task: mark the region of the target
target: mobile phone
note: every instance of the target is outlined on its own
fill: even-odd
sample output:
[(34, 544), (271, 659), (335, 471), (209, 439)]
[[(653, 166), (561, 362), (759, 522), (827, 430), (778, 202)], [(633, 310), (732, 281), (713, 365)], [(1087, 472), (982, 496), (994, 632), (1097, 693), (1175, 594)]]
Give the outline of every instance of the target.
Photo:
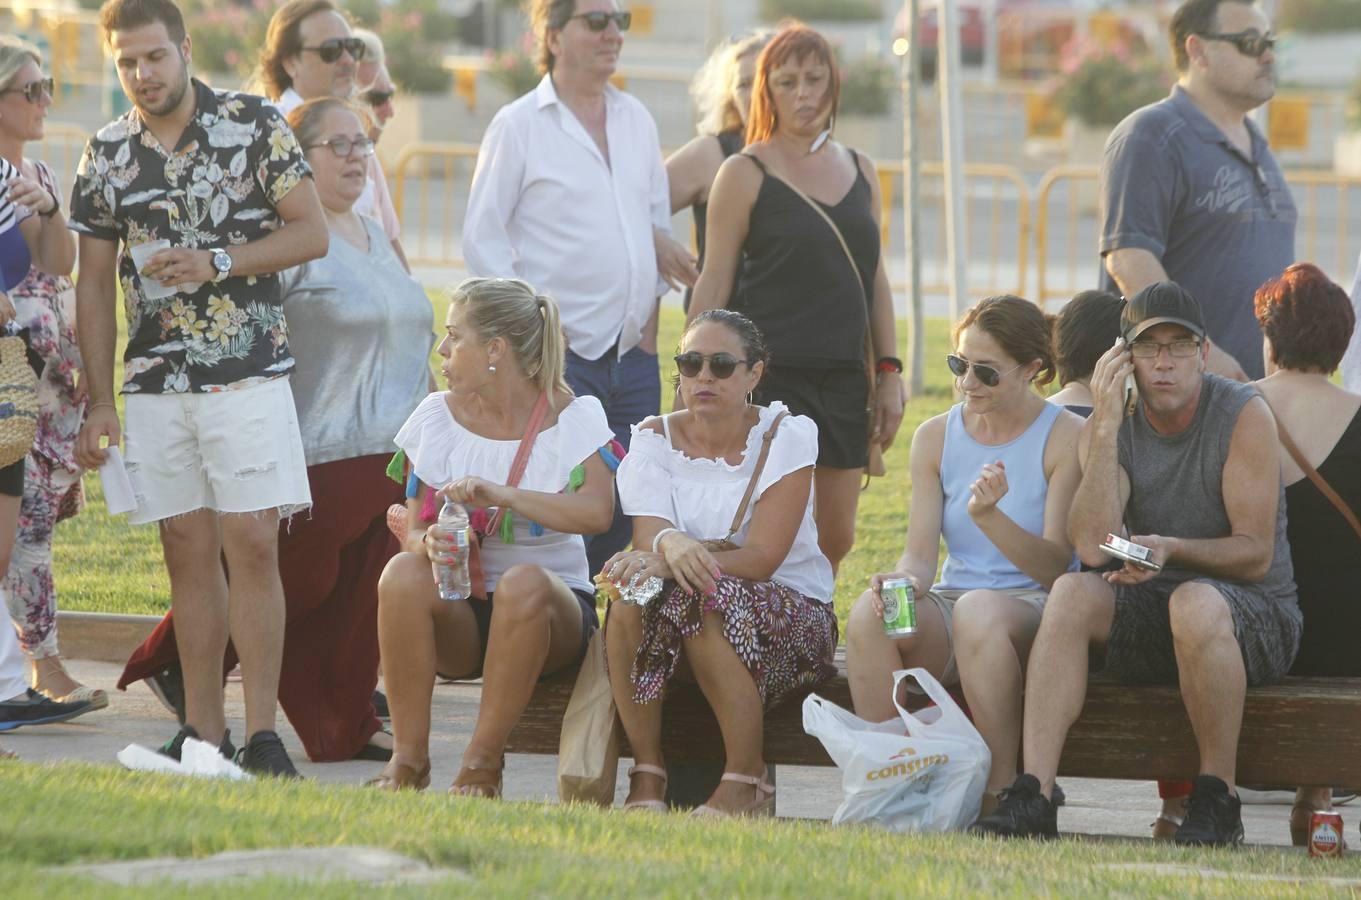
[(1161, 571), (1162, 566), (1153, 561), (1151, 548), (1129, 541), (1114, 534), (1108, 533), (1107, 537), (1100, 547), (1106, 553), (1144, 569), (1155, 572)]
[[(1137, 389), (1133, 371), (1125, 377), (1125, 383), (1124, 415), (1127, 417), (1133, 415), (1137, 404)], [(1130, 343), (1122, 338), (1121, 339), (1125, 352), (1132, 352)]]

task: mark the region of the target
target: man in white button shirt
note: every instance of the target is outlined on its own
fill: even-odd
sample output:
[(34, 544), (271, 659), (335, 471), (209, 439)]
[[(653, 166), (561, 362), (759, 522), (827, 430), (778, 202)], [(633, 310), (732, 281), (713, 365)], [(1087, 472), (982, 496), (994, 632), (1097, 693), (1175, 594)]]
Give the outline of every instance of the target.
[[(366, 51), (365, 42), (354, 35), (348, 20), (332, 0), (291, 0), (278, 9), (271, 18), (258, 66), (257, 78), (265, 94), (285, 116), (305, 101), (328, 96), (351, 98), (357, 89), (357, 68)], [(409, 266), (399, 240), (400, 225), (382, 168), (375, 154), (367, 156), (368, 182), (354, 208), (358, 212), (379, 222), (398, 257), (409, 271)]]
[[(576, 392), (600, 398), (617, 439), (627, 448), (631, 425), (659, 412), (660, 382), (656, 351), (657, 298), (674, 282), (694, 283), (694, 258), (670, 238), (669, 192), (655, 121), (639, 101), (610, 85), (630, 18), (613, 0), (534, 0), (530, 12), (545, 75), (536, 89), (501, 109), (486, 130), (474, 175), (463, 236), (464, 256), (472, 273), (479, 276), (520, 278), (557, 300), (569, 346), (566, 377)], [(630, 541), (630, 524), (617, 510), (612, 530), (588, 541), (588, 562), (593, 572)]]

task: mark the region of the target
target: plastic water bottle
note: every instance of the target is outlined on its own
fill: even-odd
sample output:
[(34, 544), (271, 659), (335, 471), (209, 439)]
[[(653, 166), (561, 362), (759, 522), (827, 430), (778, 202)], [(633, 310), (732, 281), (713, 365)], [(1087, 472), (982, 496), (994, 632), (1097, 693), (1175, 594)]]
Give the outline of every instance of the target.
[(448, 601), (470, 598), (471, 588), (468, 566), (470, 533), (468, 513), (460, 503), (446, 499), (439, 515), (438, 524), (443, 532), (454, 543), (454, 553), (437, 562), (438, 586), (440, 599)]

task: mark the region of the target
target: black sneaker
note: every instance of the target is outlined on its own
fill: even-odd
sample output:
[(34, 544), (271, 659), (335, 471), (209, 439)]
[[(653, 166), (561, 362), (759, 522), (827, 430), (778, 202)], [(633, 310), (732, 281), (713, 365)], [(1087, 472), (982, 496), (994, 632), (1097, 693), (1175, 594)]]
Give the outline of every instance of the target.
[(968, 829), (971, 834), (1005, 837), (1057, 838), (1056, 809), (1053, 803), (1042, 795), (1039, 781), (1032, 775), (1020, 774), (1011, 788), (1003, 789), (999, 794), (999, 804), (989, 816), (981, 818)]
[(90, 711), (95, 707), (92, 701), (62, 702), (48, 697), (29, 687), (23, 696), (0, 703), (0, 732), (13, 730), (24, 726), (50, 724), (66, 721)]
[(235, 760), (238, 766), (254, 775), (296, 779), (301, 777), (295, 768), (281, 740), (274, 731), (257, 731), (238, 753)]
[(1051, 801), (1055, 808), (1066, 806), (1066, 795), (1059, 783), (1055, 782), (1051, 789)]
[(375, 690), (372, 697), (372, 704), (377, 718), (386, 721), (391, 720), (387, 697), (383, 692)]
[(1211, 775), (1200, 775), (1194, 778), (1192, 792), (1188, 800), (1186, 818), (1174, 837), (1175, 844), (1193, 846), (1236, 846), (1244, 841), (1244, 831), (1241, 816), (1241, 801), (1237, 796), (1231, 795), (1225, 782)]
[(178, 661), (144, 679), (149, 688), (168, 710), (175, 714), (181, 726), (185, 723), (186, 715), (185, 693), (182, 669)]
[[(181, 760), (183, 744), (187, 738), (200, 739), (198, 733), (192, 726), (183, 725), (174, 737), (165, 743), (157, 752), (177, 761)], [(226, 759), (231, 760), (235, 756), (236, 750), (230, 739), (230, 730), (226, 729), (219, 745), (219, 753)]]

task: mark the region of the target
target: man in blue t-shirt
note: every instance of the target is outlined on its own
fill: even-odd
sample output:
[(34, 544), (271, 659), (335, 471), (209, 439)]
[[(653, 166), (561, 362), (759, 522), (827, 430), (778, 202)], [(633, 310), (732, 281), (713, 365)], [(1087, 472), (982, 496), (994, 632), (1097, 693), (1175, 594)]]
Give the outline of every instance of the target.
[(1247, 114), (1271, 99), (1276, 87), (1274, 40), (1265, 15), (1249, 0), (1189, 0), (1176, 10), (1169, 31), (1179, 79), (1169, 98), (1132, 113), (1114, 129), (1107, 143), (1100, 175), (1101, 254), (1104, 286), (1131, 298), (1150, 283), (1175, 280), (1200, 301), (1211, 346), (1209, 371), (1242, 380), (1264, 377), (1261, 334), (1252, 311), (1256, 288), (1295, 261), (1296, 208), (1280, 169), (1263, 136)]

